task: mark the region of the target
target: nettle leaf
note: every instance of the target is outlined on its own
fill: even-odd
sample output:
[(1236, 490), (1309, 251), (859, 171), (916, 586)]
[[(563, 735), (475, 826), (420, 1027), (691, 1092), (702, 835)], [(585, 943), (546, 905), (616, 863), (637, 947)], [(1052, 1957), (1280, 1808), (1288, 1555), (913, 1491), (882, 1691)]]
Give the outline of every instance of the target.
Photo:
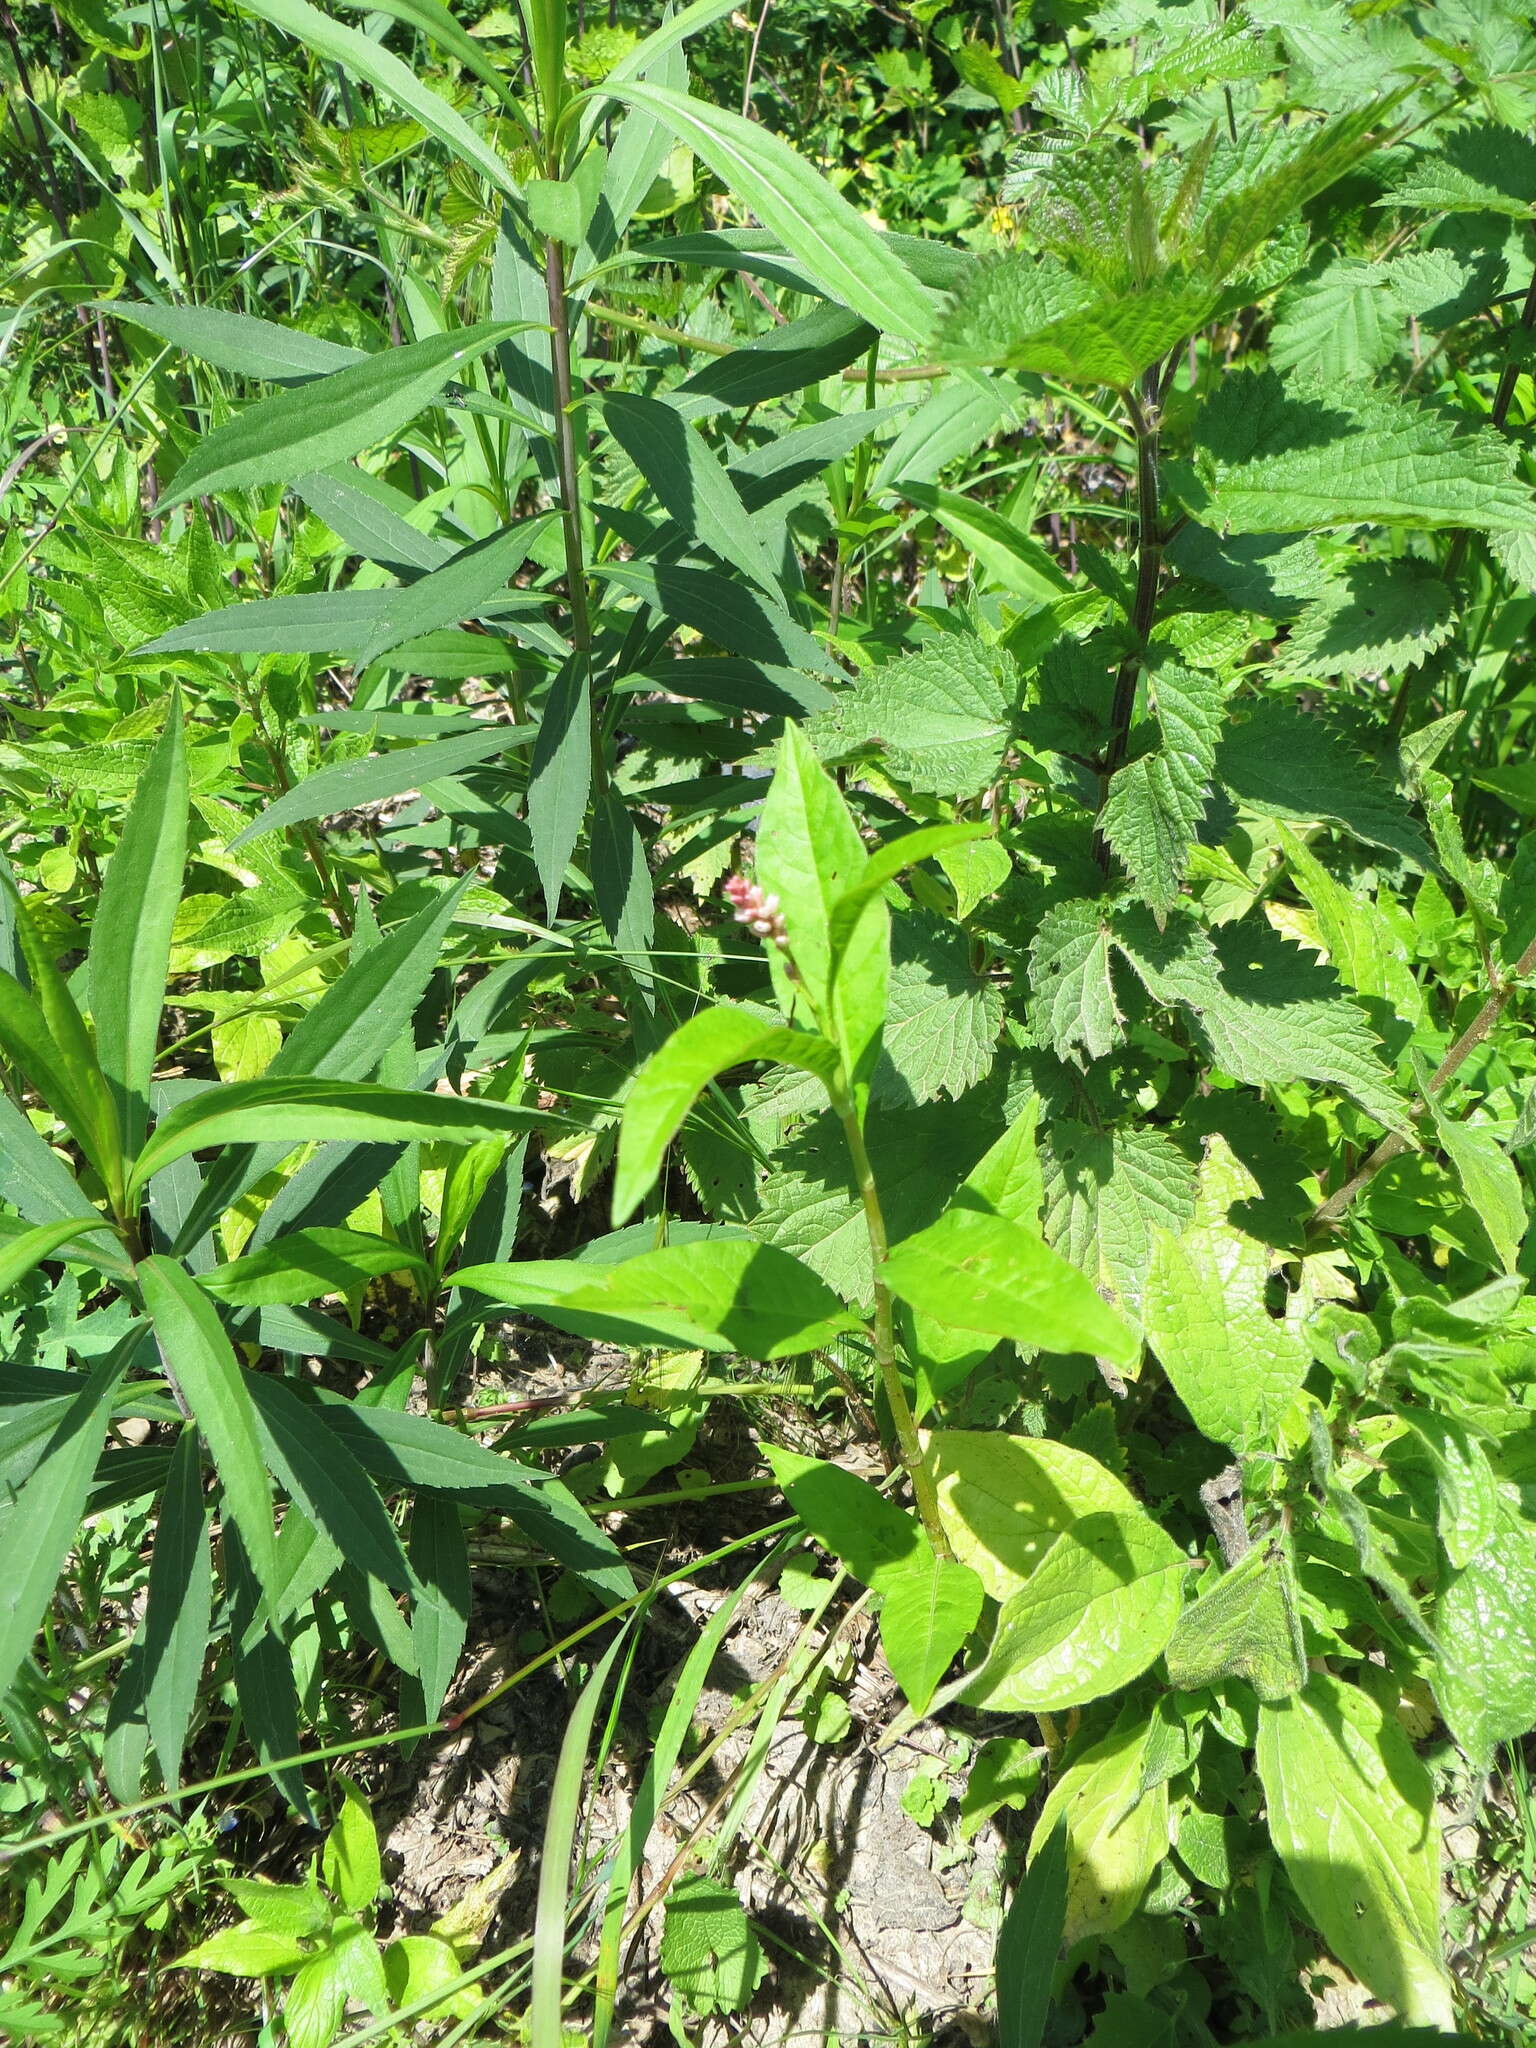
[(672, 1887), (667, 1898), (660, 1952), (661, 1970), (689, 2010), (702, 2015), (739, 2012), (746, 2007), (769, 1965), (735, 1890), (700, 1874), (685, 1875)]
[(1111, 971), (1110, 934), (1101, 905), (1084, 899), (1054, 906), (1043, 918), (1030, 947), (1029, 972), (1035, 999), (1029, 1012), (1038, 1040), (1064, 1060), (1105, 1058), (1118, 1041), (1120, 1020)]
[(1434, 856), (1408, 805), (1387, 783), (1378, 770), (1323, 721), (1291, 704), (1260, 703), (1244, 721), (1228, 725), (1221, 738), (1216, 759), (1216, 776), (1239, 801), (1262, 816), (1309, 822), (1323, 820), (1343, 825), (1357, 837), (1401, 855), (1414, 866), (1427, 871), (1434, 866)]
[(1392, 183), (1382, 204), (1437, 213), (1493, 213), (1528, 222), (1536, 205), (1536, 139), (1519, 130), (1481, 122), (1463, 129), (1410, 158), (1407, 169)]
[(872, 1080), (872, 1098), (878, 1102), (926, 1103), (943, 1094), (955, 1098), (982, 1080), (992, 1066), (1003, 1021), (1003, 995), (995, 980), (973, 967), (970, 942), (961, 928), (930, 913), (910, 908), (892, 922), (889, 978), (882, 1038), (884, 1057)]
[(1489, 428), (1468, 429), (1450, 415), (1396, 395), (1353, 386), (1322, 393), (1288, 386), (1274, 369), (1225, 376), (1197, 416), (1194, 465), (1170, 465), (1170, 474), (1194, 517), (1220, 533), (1282, 533), (1369, 523), (1423, 530), (1467, 527), (1486, 533), (1528, 533), (1536, 528), (1536, 496), (1517, 474), (1513, 445)]
[(1304, 1692), (1284, 1704), (1261, 1706), (1256, 1762), (1266, 1796), (1269, 1831), (1301, 1904), (1341, 1963), (1408, 2022), (1453, 2030), (1456, 2011), (1442, 1958), (1440, 1918), (1440, 1836), (1431, 1777), (1395, 1717), (1365, 1692), (1325, 1672), (1314, 1672)]
[(1193, 1164), (1161, 1130), (1134, 1126), (1106, 1133), (1065, 1118), (1051, 1118), (1043, 1140), (1044, 1229), (1048, 1241), (1091, 1279), (1101, 1296), (1127, 1315), (1139, 1319), (1145, 1282), (1156, 1236), (1164, 1230), (1178, 1236), (1194, 1212), (1196, 1178)]
[(1292, 1696), (1306, 1683), (1308, 1669), (1294, 1566), (1284, 1542), (1272, 1540), (1256, 1545), (1182, 1613), (1165, 1653), (1170, 1682), (1180, 1689), (1199, 1689), (1233, 1676), (1248, 1680), (1260, 1700), (1273, 1702)]
[(1281, 666), (1290, 672), (1319, 676), (1371, 676), (1414, 668), (1448, 640), (1455, 625), (1455, 602), (1449, 587), (1426, 566), (1408, 561), (1354, 563), (1316, 599), (1305, 606), (1292, 625), (1281, 653)]
[(1111, 780), (1099, 820), (1104, 837), (1124, 864), (1139, 894), (1157, 911), (1166, 911), (1175, 901), (1210, 793), (1212, 770), (1221, 729), (1223, 689), (1217, 677), (1165, 660), (1158, 662), (1147, 680), (1148, 704), (1156, 723), (1159, 743), (1119, 770)]
[(1124, 293), (1104, 291), (1054, 258), (1011, 253), (988, 261), (979, 270), (939, 329), (938, 353), (944, 361), (1049, 375), (1079, 383), (1131, 387), (1148, 365), (1161, 359), (1209, 318), (1221, 295), (1208, 280), (1158, 276)]
[(1276, 370), (1330, 386), (1370, 376), (1389, 362), (1404, 341), (1410, 317), (1435, 329), (1463, 316), (1462, 301), (1471, 273), (1451, 250), (1416, 249), (1384, 262), (1339, 255), (1315, 275), (1288, 288), (1279, 301), (1270, 335), (1270, 359)]
[(1270, 1259), (1266, 1247), (1230, 1220), (1234, 1207), (1259, 1195), (1259, 1184), (1219, 1135), (1209, 1140), (1192, 1217), (1179, 1233), (1157, 1229), (1142, 1302), (1143, 1331), (1201, 1433), (1242, 1453), (1273, 1450), (1308, 1369), (1311, 1355), (1295, 1331), (1269, 1316), (1264, 1299)]
[(1397, 1094), (1365, 1017), (1341, 992), (1332, 971), (1267, 928), (1245, 922), (1208, 935), (1186, 914), (1174, 913), (1161, 933), (1145, 909), (1134, 905), (1114, 912), (1111, 927), (1115, 944), (1156, 1001), (1185, 1008), (1221, 1070), (1252, 1085), (1308, 1080), (1335, 1085), (1390, 1129), (1412, 1135), (1408, 1109)]
[(1019, 671), (1010, 656), (970, 635), (944, 634), (909, 655), (864, 671), (849, 690), (809, 724), (808, 736), (824, 759), (871, 754), (883, 771), (915, 792), (958, 798), (972, 797), (997, 778), (1009, 743), (1012, 713), (1019, 697)]

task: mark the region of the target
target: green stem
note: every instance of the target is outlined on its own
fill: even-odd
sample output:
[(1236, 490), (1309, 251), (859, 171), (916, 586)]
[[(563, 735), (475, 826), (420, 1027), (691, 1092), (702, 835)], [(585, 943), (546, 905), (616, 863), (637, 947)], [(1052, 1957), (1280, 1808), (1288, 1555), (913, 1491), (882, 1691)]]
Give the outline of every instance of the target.
[[(592, 634), (587, 592), (581, 517), (580, 469), (576, 445), (574, 416), (577, 400), (571, 371), (572, 345), (570, 309), (566, 291), (565, 260), (562, 245), (552, 236), (545, 239), (545, 277), (551, 330), (551, 359), (555, 401), (555, 451), (571, 623), (571, 649), (582, 672), (590, 681)], [(594, 790), (602, 792), (607, 781), (598, 702), (594, 692), (591, 705), (591, 758)]]
[(833, 1095), (833, 1106), (843, 1128), (864, 1212), (871, 1253), (874, 1302), (873, 1340), (876, 1365), (891, 1414), (901, 1461), (911, 1482), (922, 1523), (936, 1555), (946, 1559), (952, 1554), (939, 1515), (937, 1493), (918, 1439), (916, 1424), (896, 1359), (892, 1298), (883, 1275), (889, 1246), (882, 1208), (855, 1107), (845, 1088)]
[[(1160, 521), (1159, 482), (1160, 376), (1155, 364), (1143, 377), (1140, 398), (1128, 391), (1126, 399), (1136, 441), (1138, 481), (1137, 496), (1138, 534), (1137, 583), (1130, 622), (1135, 644), (1118, 669), (1110, 719), (1110, 736), (1101, 771), (1104, 792), (1124, 761), (1129, 747), (1137, 684), (1156, 610), (1164, 544)], [(1101, 865), (1108, 869), (1109, 849), (1101, 837), (1097, 850)]]

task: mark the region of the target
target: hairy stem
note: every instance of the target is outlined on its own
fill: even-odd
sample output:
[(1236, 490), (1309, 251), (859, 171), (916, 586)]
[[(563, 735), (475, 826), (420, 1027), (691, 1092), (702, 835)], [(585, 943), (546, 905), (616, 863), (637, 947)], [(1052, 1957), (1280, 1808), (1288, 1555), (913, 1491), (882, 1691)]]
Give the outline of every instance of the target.
[[(1137, 448), (1137, 580), (1130, 623), (1135, 643), (1117, 671), (1110, 721), (1110, 735), (1101, 770), (1103, 793), (1107, 795), (1109, 781), (1124, 763), (1128, 751), (1137, 685), (1146, 645), (1155, 617), (1164, 543), (1160, 521), (1159, 480), (1160, 377), (1157, 365), (1143, 375), (1140, 394), (1125, 394)], [(1099, 863), (1107, 869), (1110, 849), (1101, 837), (1098, 846)]]
[(902, 1464), (911, 1482), (921, 1519), (935, 1554), (944, 1559), (952, 1554), (939, 1517), (936, 1489), (922, 1454), (914, 1418), (896, 1359), (892, 1298), (883, 1276), (889, 1245), (879, 1195), (855, 1108), (846, 1091), (834, 1096), (834, 1106), (845, 1135), (864, 1212), (871, 1253), (874, 1300), (874, 1345), (876, 1366), (892, 1418)]
[[(1466, 1030), (1452, 1045), (1430, 1079), (1429, 1094), (1436, 1094), (1494, 1029), (1522, 979), (1536, 969), (1536, 939), (1532, 940), (1506, 975), (1496, 979), (1493, 989)], [(1387, 1135), (1373, 1150), (1354, 1174), (1316, 1209), (1310, 1221), (1314, 1227), (1329, 1227), (1339, 1221), (1359, 1194), (1384, 1166), (1411, 1149), (1411, 1141), (1395, 1132)]]

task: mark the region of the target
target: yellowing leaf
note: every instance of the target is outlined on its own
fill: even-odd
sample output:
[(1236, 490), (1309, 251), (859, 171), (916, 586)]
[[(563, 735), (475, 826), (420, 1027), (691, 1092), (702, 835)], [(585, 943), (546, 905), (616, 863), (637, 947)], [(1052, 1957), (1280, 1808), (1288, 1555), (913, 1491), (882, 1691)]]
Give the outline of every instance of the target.
[(1044, 1806), (1030, 1844), (1031, 1860), (1039, 1855), (1059, 1821), (1065, 1823), (1068, 1861), (1068, 1890), (1064, 1941), (1067, 1947), (1090, 1936), (1109, 1933), (1129, 1919), (1170, 1841), (1167, 1780), (1140, 1791), (1154, 1722), (1143, 1718), (1138, 1725), (1117, 1729), (1087, 1752), (1058, 1780)]

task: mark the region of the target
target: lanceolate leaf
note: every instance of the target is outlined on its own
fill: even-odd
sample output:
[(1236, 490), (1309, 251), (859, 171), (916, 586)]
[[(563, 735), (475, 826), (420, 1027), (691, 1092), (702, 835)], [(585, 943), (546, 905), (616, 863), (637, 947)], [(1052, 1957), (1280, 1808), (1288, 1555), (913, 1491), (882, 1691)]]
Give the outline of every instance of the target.
[[(522, 322), (487, 322), (390, 349), (252, 405), (198, 443), (161, 500), (163, 508), (215, 491), (287, 482), (342, 461), (392, 437), (433, 400), (458, 369), (523, 327)], [(304, 0), (281, 0), (311, 13)]]
[(102, 301), (102, 310), (150, 331), (183, 352), (226, 371), (268, 381), (307, 380), (364, 360), (366, 352), (331, 341), (300, 328), (207, 307), (172, 306), (123, 300)]
[(375, 1489), (346, 1446), (339, 1444), (320, 1416), (284, 1382), (269, 1375), (254, 1375), (249, 1383), (267, 1456), (272, 1468), (315, 1526), (329, 1535), (350, 1563), (393, 1588), (404, 1589), (412, 1585), (412, 1575), (393, 1525), (385, 1513)]
[(164, 731), (141, 781), (110, 862), (93, 922), (88, 964), (89, 996), (98, 1060), (116, 1104), (123, 1152), (133, 1157), (143, 1140), (169, 961), (172, 928), (181, 893), (187, 841), (189, 790), (179, 687), (170, 695)]
[(742, 567), (772, 598), (780, 595), (779, 568), (760, 538), (723, 466), (679, 410), (657, 399), (617, 391), (605, 398), (603, 418), (659, 501), (690, 537), (699, 540), (725, 563)]
[(209, 1510), (203, 1494), (200, 1438), (195, 1426), (187, 1425), (178, 1438), (160, 1508), (150, 1569), (145, 1619), (139, 1640), (142, 1653), (146, 1719), (165, 1785), (172, 1792), (178, 1787), (183, 1749), (200, 1688), (209, 1633), (212, 1574), (209, 1546)]
[(778, 136), (744, 117), (677, 92), (610, 78), (601, 89), (605, 95), (649, 109), (747, 201), (762, 222), (833, 296), (879, 328), (919, 344), (933, 329), (934, 300), (862, 217)]

